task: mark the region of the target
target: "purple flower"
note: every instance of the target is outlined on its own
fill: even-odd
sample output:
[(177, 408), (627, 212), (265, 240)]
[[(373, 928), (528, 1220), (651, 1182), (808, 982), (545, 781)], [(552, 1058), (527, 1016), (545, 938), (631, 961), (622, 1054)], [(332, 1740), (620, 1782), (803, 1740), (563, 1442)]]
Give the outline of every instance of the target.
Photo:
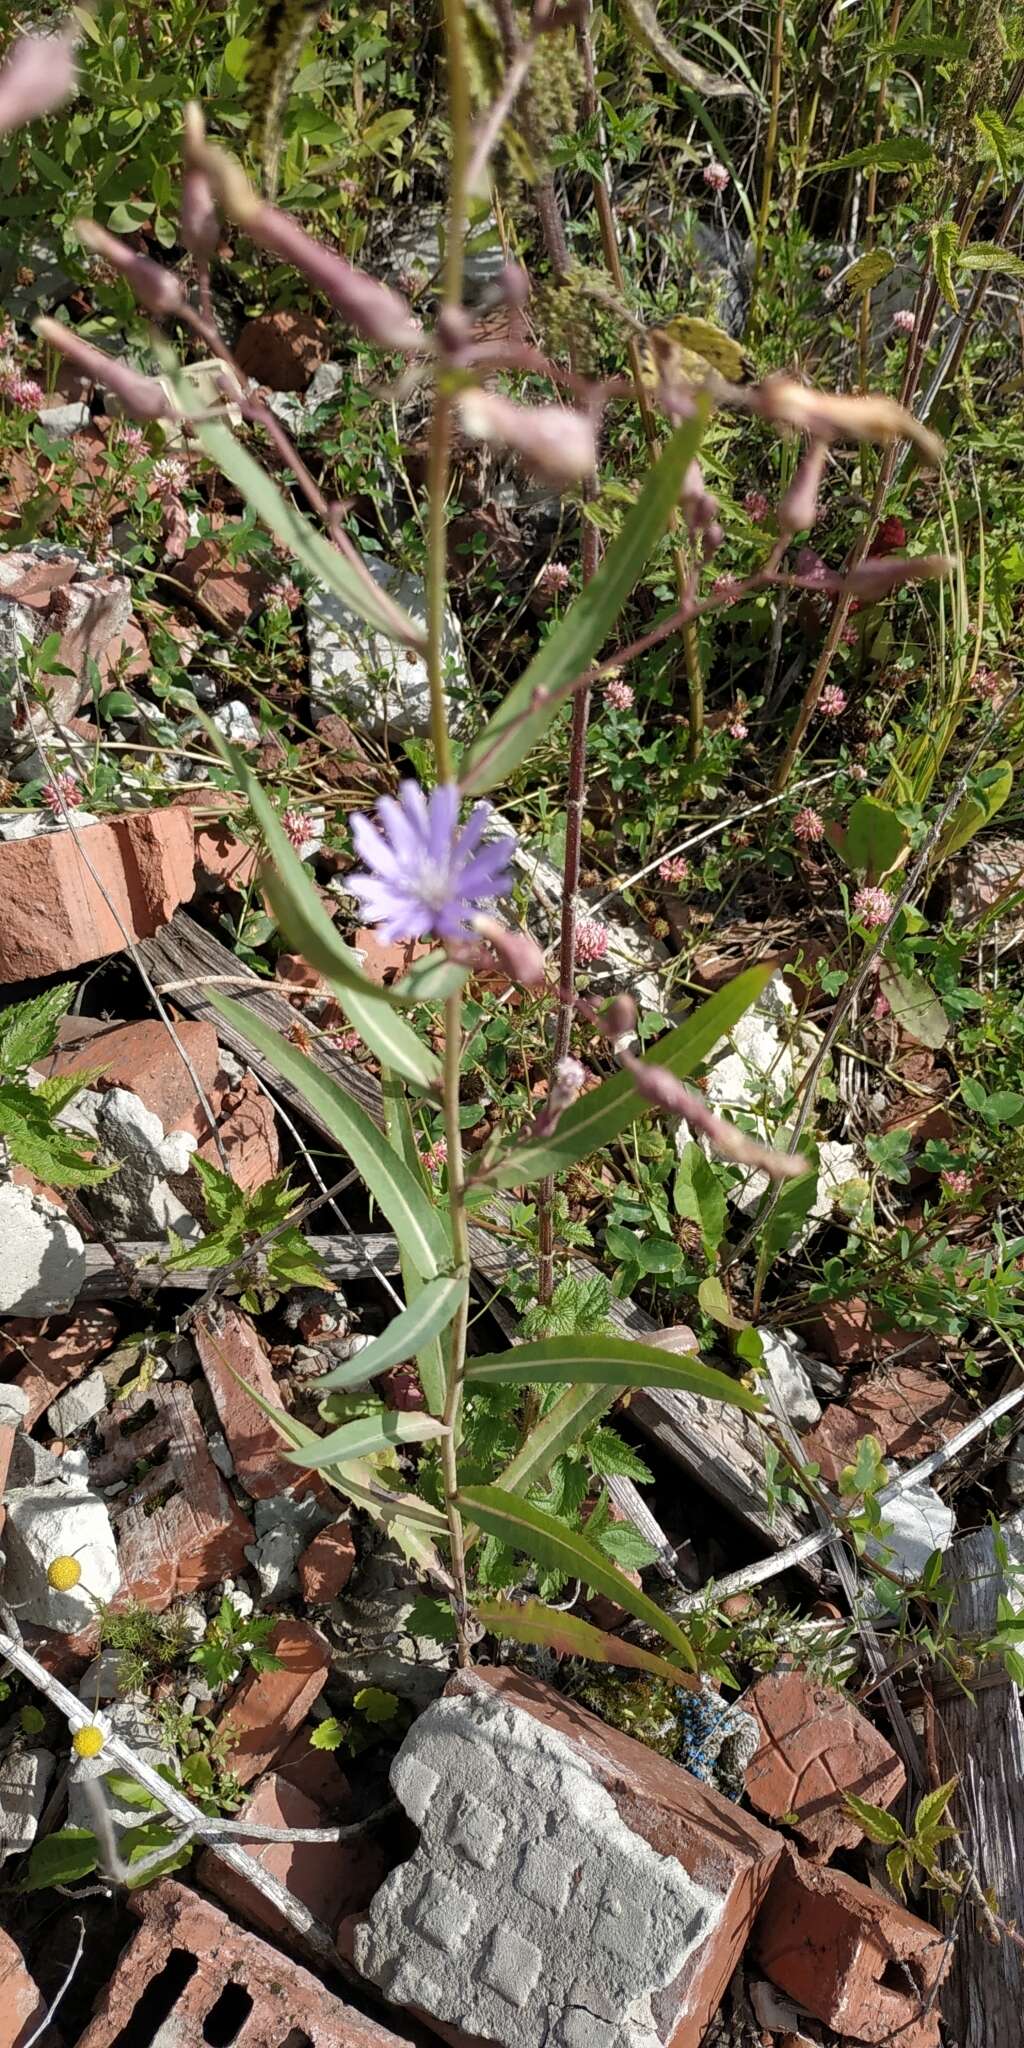
[(380, 829), (358, 813), (350, 819), (355, 846), (367, 869), (350, 877), (348, 884), (369, 923), (379, 925), (382, 936), (388, 943), (418, 939), (430, 934), (439, 939), (463, 939), (471, 934), (474, 917), (486, 900), (510, 893), (512, 840), (506, 837), (491, 845), (480, 845), (491, 807), (478, 804), (461, 830), (458, 823), (459, 793), (454, 785), (441, 785), (427, 797), (416, 782), (407, 781), (401, 784), (398, 799), (383, 797), (376, 806)]

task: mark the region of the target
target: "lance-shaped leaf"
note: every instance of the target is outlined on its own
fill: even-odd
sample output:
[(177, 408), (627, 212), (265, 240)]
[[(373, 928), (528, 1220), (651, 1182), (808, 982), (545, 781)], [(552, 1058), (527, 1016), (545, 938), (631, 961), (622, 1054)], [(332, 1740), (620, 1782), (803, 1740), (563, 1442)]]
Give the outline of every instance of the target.
[(537, 1485), (546, 1477), (556, 1459), (602, 1417), (613, 1404), (621, 1390), (614, 1386), (597, 1388), (586, 1385), (570, 1388), (538, 1421), (519, 1450), (495, 1483), (503, 1490), (518, 1493)]
[(671, 437), (597, 574), (545, 642), (469, 751), (459, 779), (466, 794), (482, 794), (506, 779), (539, 741), (571, 685), (582, 676), (600, 649), (653, 548), (664, 533), (680, 495), (683, 479), (700, 443), (708, 415), (710, 400), (697, 398), (693, 415)]
[[(493, 1178), (502, 1188), (524, 1185), (557, 1174), (613, 1141), (630, 1123), (650, 1109), (627, 1072), (620, 1072), (583, 1096), (562, 1115), (555, 1132), (510, 1151), (499, 1164)], [(748, 968), (659, 1041), (646, 1058), (681, 1079), (698, 1069), (716, 1044), (733, 1028), (772, 977), (771, 966)]]
[(624, 1639), (601, 1630), (580, 1617), (531, 1599), (521, 1604), (505, 1601), (473, 1601), (473, 1611), (478, 1621), (494, 1636), (549, 1648), (559, 1654), (641, 1670), (688, 1689), (700, 1689), (693, 1675), (662, 1657)]
[(597, 1545), (532, 1503), (495, 1486), (473, 1486), (460, 1488), (455, 1501), (464, 1514), (486, 1532), (511, 1548), (526, 1553), (546, 1569), (561, 1572), (610, 1597), (631, 1614), (657, 1631), (684, 1659), (691, 1671), (698, 1667), (688, 1639), (676, 1623), (607, 1558)]
[(344, 944), (321, 901), (309, 871), (290, 842), (271, 801), (239, 751), (226, 742), (211, 721), (203, 719), (209, 737), (238, 780), (263, 835), (272, 863), (263, 873), (263, 886), (281, 930), (295, 950), (327, 980), (350, 1022), (382, 1064), (424, 1089), (440, 1080), (440, 1062), (405, 1019), (397, 1014), (390, 995), (366, 977), (354, 952)]
[(340, 551), (313, 527), (233, 434), (226, 422), (208, 418), (208, 406), (167, 345), (161, 343), (156, 352), (182, 412), (192, 419), (195, 436), (216, 467), (236, 488), (272, 533), (308, 571), (373, 628), (396, 642), (421, 649), (424, 631), (382, 590), (365, 566)]
[(387, 1329), (349, 1361), (316, 1381), (317, 1391), (357, 1386), (380, 1373), (417, 1355), (422, 1347), (448, 1327), (468, 1289), (466, 1275), (440, 1276), (426, 1284), (415, 1299), (393, 1318)]
[(422, 1414), (408, 1414), (385, 1410), (379, 1415), (364, 1417), (343, 1425), (324, 1438), (314, 1438), (314, 1442), (284, 1453), (291, 1461), (304, 1467), (320, 1469), (353, 1459), (363, 1459), (390, 1448), (427, 1441), (447, 1434), (446, 1426), (437, 1418)]
[(764, 1406), (758, 1396), (721, 1372), (687, 1356), (675, 1356), (654, 1345), (635, 1342), (618, 1333), (614, 1336), (557, 1337), (518, 1345), (505, 1352), (469, 1359), (466, 1366), (466, 1380), (477, 1385), (567, 1382), (612, 1385), (623, 1391), (627, 1387), (665, 1386), (729, 1403), (752, 1413)]
[[(393, 1150), (405, 1166), (427, 1201), (431, 1202), (430, 1188), (419, 1153), (407, 1096), (399, 1078), (385, 1068), (381, 1071), (386, 1136)], [(447, 1383), (445, 1357), (438, 1335), (421, 1341), (415, 1355), (421, 1384), (429, 1412), (440, 1416), (445, 1406)], [(407, 1304), (414, 1304), (425, 1284), (399, 1238), (399, 1257)]]
[(348, 1154), (423, 1280), (431, 1279), (452, 1266), (452, 1249), (446, 1226), (421, 1185), (362, 1108), (328, 1075), (252, 1010), (211, 988), (208, 998), (229, 1023), (273, 1065), (277, 1072), (302, 1094), (325, 1123), (338, 1145)]
[(685, 88), (699, 95), (703, 99), (741, 96), (748, 98), (753, 97), (747, 85), (715, 74), (681, 52), (659, 24), (655, 0), (620, 0), (621, 11), (633, 36), (643, 44), (663, 70)]

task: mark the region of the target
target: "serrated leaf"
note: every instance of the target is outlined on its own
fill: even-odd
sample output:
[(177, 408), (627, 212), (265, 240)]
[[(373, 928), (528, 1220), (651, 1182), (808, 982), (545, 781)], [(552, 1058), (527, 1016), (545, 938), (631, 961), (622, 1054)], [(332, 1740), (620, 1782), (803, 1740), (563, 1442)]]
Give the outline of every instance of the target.
[(329, 1717), (318, 1724), (309, 1736), (309, 1746), (315, 1750), (332, 1752), (341, 1746), (346, 1739), (348, 1732), (343, 1724), (334, 1717)]
[(958, 267), (966, 271), (1024, 277), (1024, 259), (1014, 252), (995, 245), (980, 243), (970, 243), (960, 250), (957, 257)]
[(351, 949), (344, 944), (322, 903), (309, 870), (291, 844), (272, 804), (240, 752), (226, 741), (211, 721), (202, 720), (210, 739), (233, 772), (252, 809), (266, 843), (272, 864), (262, 875), (263, 886), (281, 930), (293, 948), (324, 977), (352, 1025), (383, 1064), (423, 1090), (439, 1082), (440, 1062), (404, 1018), (398, 1015), (389, 993), (368, 979)]
[(942, 1785), (925, 1795), (918, 1804), (915, 1814), (913, 1832), (914, 1838), (928, 1839), (944, 1814), (959, 1783), (959, 1777), (955, 1776)]
[(683, 478), (699, 447), (708, 416), (709, 400), (702, 396), (695, 400), (694, 415), (673, 433), (597, 573), (551, 633), (472, 746), (462, 764), (460, 780), (466, 795), (481, 795), (506, 780), (539, 742), (563, 699), (559, 694), (584, 673), (602, 646), (651, 553), (665, 531), (678, 501)]
[(350, 1360), (317, 1380), (317, 1391), (356, 1386), (395, 1365), (403, 1363), (419, 1352), (422, 1346), (439, 1335), (451, 1322), (468, 1291), (468, 1279), (466, 1275), (441, 1276), (426, 1284), (416, 1298), (394, 1317), (386, 1330)]
[(364, 1110), (333, 1079), (253, 1011), (211, 987), (209, 1001), (313, 1106), (340, 1147), (348, 1154), (411, 1259), (421, 1279), (429, 1280), (452, 1265), (451, 1243), (443, 1221), (425, 1191)]
[(514, 1346), (506, 1352), (467, 1359), (466, 1381), (475, 1385), (534, 1383), (615, 1384), (621, 1391), (628, 1387), (665, 1386), (729, 1403), (750, 1412), (759, 1412), (763, 1405), (759, 1397), (725, 1375), (690, 1356), (676, 1356), (658, 1347), (633, 1341), (618, 1333), (610, 1337), (556, 1338)]
[(855, 149), (838, 158), (826, 160), (813, 166), (813, 176), (842, 170), (863, 168), (887, 171), (922, 165), (931, 162), (933, 154), (931, 145), (923, 139), (909, 136), (896, 136), (879, 140)]
[(95, 1186), (110, 1178), (117, 1166), (93, 1163), (86, 1157), (77, 1138), (56, 1126), (46, 1103), (39, 1093), (20, 1081), (2, 1080), (0, 1084), (0, 1135), (6, 1142), (13, 1161), (25, 1167), (41, 1181), (57, 1187)]
[(98, 1866), (99, 1846), (96, 1836), (89, 1830), (77, 1828), (65, 1828), (35, 1841), (31, 1848), (27, 1870), (18, 1887), (20, 1892), (31, 1892), (73, 1882), (90, 1874)]
[(903, 1846), (891, 1848), (886, 1857), (886, 1868), (890, 1881), (900, 1898), (904, 1898), (904, 1882), (911, 1866), (911, 1855)]
[(445, 1425), (437, 1418), (423, 1414), (409, 1414), (385, 1410), (381, 1414), (368, 1416), (343, 1425), (324, 1438), (314, 1438), (314, 1444), (286, 1451), (284, 1455), (293, 1462), (306, 1468), (320, 1469), (370, 1457), (386, 1449), (435, 1439), (448, 1433)]
[[(639, 1094), (628, 1072), (623, 1071), (601, 1083), (599, 1087), (580, 1097), (562, 1116), (551, 1136), (528, 1143), (507, 1153), (492, 1177), (499, 1187), (513, 1187), (563, 1173), (568, 1167), (610, 1143), (639, 1116), (649, 1114), (652, 1106)], [(677, 1078), (685, 1078), (701, 1067), (708, 1054), (742, 1017), (772, 977), (773, 968), (766, 966), (747, 969), (657, 1042), (644, 1059), (669, 1069)]]
[(0, 1013), (0, 1074), (16, 1077), (52, 1050), (60, 1023), (66, 1014), (75, 991), (75, 982), (66, 982), (35, 997), (9, 1006)]
[(979, 155), (982, 161), (994, 161), (1005, 184), (1012, 175), (1015, 160), (1024, 145), (1024, 136), (1020, 129), (1009, 126), (997, 110), (989, 108), (974, 114), (974, 120), (979, 139)]
[(844, 1803), (856, 1819), (870, 1840), (881, 1845), (891, 1845), (902, 1841), (903, 1830), (897, 1819), (882, 1809), (848, 1792), (844, 1796)]
[(954, 220), (947, 220), (935, 224), (930, 231), (930, 240), (935, 278), (941, 295), (954, 314), (959, 311), (959, 305), (953, 273), (954, 262), (958, 260), (960, 231), (959, 226)]
[(688, 1639), (675, 1621), (661, 1610), (578, 1531), (572, 1530), (532, 1503), (494, 1486), (460, 1488), (455, 1502), (478, 1526), (515, 1550), (524, 1551), (547, 1569), (578, 1579), (596, 1591), (604, 1593), (637, 1618), (656, 1630), (684, 1659), (690, 1671), (698, 1667)]
[(476, 1618), (493, 1636), (549, 1648), (559, 1654), (648, 1672), (681, 1687), (694, 1688), (692, 1675), (654, 1653), (600, 1629), (578, 1616), (533, 1599), (518, 1603), (490, 1600), (472, 1602)]
[(872, 289), (890, 275), (896, 262), (889, 250), (877, 248), (868, 251), (856, 261), (844, 275), (842, 281), (844, 291), (851, 296), (861, 296)]

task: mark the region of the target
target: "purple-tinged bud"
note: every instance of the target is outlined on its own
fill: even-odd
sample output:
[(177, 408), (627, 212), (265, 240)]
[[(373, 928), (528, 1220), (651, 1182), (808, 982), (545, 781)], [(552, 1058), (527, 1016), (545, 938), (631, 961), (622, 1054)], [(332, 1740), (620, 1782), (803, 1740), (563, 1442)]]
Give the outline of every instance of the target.
[(827, 442), (813, 441), (800, 463), (779, 508), (778, 520), (781, 532), (792, 534), (813, 528), (819, 513), (818, 496), (828, 452)]
[(718, 521), (714, 520), (708, 525), (703, 534), (701, 544), (702, 561), (706, 562), (712, 559), (714, 554), (722, 544), (725, 538), (724, 530)]
[(906, 584), (947, 577), (953, 568), (951, 559), (941, 554), (915, 557), (881, 556), (868, 559), (849, 571), (844, 580), (845, 590), (868, 600), (877, 599)]
[(254, 212), (239, 221), (253, 240), (283, 261), (290, 264), (321, 291), (348, 324), (365, 339), (382, 348), (421, 353), (425, 340), (404, 299), (389, 287), (382, 284), (309, 236), (291, 217), (275, 207), (259, 201)]
[(220, 229), (218, 216), (209, 181), (204, 171), (194, 166), (185, 168), (182, 183), (180, 214), (180, 234), (183, 245), (196, 260), (206, 261), (214, 254), (219, 240)]
[(473, 324), (465, 309), (460, 306), (443, 306), (438, 313), (436, 324), (437, 337), (443, 349), (450, 355), (455, 355), (469, 346), (473, 336)]
[(557, 1127), (562, 1115), (579, 1097), (587, 1081), (586, 1070), (578, 1060), (569, 1055), (556, 1061), (553, 1069), (547, 1097), (538, 1114), (534, 1127), (533, 1137), (549, 1136)]
[(604, 1037), (611, 1041), (632, 1034), (635, 1029), (637, 1014), (637, 1005), (629, 994), (621, 993), (608, 1000), (596, 1017), (597, 1027)]
[(516, 263), (507, 263), (496, 278), (496, 289), (505, 305), (514, 310), (523, 310), (531, 298), (531, 285), (529, 275), (524, 266)]
[(36, 35), (25, 36), (16, 41), (0, 73), (0, 135), (8, 133), (51, 111), (63, 101), (75, 87), (77, 75), (74, 53), (77, 37), (71, 28), (52, 36)]
[(35, 331), (41, 340), (70, 362), (86, 380), (114, 393), (126, 414), (137, 420), (147, 422), (174, 416), (174, 407), (158, 381), (135, 370), (122, 361), (109, 356), (81, 338), (72, 330), (52, 318), (42, 317), (35, 324)]
[(76, 232), (83, 245), (126, 278), (136, 298), (146, 311), (158, 318), (176, 314), (185, 302), (178, 280), (171, 271), (135, 251), (127, 244), (91, 220), (80, 219), (75, 222)]
[(457, 403), (463, 429), (471, 439), (513, 450), (529, 471), (558, 486), (581, 480), (593, 473), (596, 463), (596, 437), (593, 421), (588, 415), (559, 405), (520, 405), (496, 393), (474, 387), (459, 394)]
[(695, 458), (689, 465), (684, 477), (680, 495), (680, 503), (687, 526), (692, 536), (706, 531), (716, 519), (718, 500), (706, 490), (700, 463)]
[(512, 931), (495, 919), (481, 913), (472, 919), (474, 929), (485, 939), (511, 979), (524, 988), (536, 988), (544, 985), (546, 974), (543, 950), (530, 935), (521, 931)]
[(244, 226), (258, 212), (262, 203), (249, 184), (239, 162), (226, 151), (207, 140), (202, 110), (196, 101), (185, 106), (183, 121), (183, 152), (186, 168), (204, 173), (214, 201), (222, 216)]
[(822, 440), (861, 440), (886, 445), (903, 437), (915, 444), (927, 465), (937, 468), (942, 460), (943, 443), (894, 400), (882, 394), (838, 394), (811, 389), (784, 375), (777, 375), (752, 388), (748, 401), (752, 409), (772, 421), (788, 424)]
[(809, 1170), (808, 1162), (802, 1155), (779, 1152), (760, 1143), (746, 1132), (718, 1117), (700, 1097), (687, 1088), (669, 1069), (626, 1052), (621, 1055), (621, 1063), (630, 1073), (638, 1093), (656, 1106), (680, 1117), (695, 1131), (706, 1137), (712, 1147), (724, 1157), (759, 1169), (776, 1179), (797, 1177)]

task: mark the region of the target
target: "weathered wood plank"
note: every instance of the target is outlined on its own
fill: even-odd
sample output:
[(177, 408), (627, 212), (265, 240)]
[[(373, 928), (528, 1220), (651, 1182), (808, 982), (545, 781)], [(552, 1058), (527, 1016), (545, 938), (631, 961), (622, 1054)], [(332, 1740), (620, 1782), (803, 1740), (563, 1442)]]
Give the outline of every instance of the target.
[[(765, 1503), (765, 1473), (757, 1427), (738, 1410), (675, 1391), (651, 1390), (631, 1396), (630, 1417), (704, 1493), (710, 1493), (770, 1549), (782, 1548), (805, 1533), (805, 1527), (783, 1506), (770, 1518)], [(295, 1020), (294, 1007), (268, 983), (248, 972), (216, 937), (199, 927), (187, 913), (180, 910), (168, 926), (139, 947), (154, 982), (180, 1010), (214, 1023), (219, 1035), (304, 1121), (332, 1143), (327, 1127), (303, 1100), (241, 1036), (225, 1025), (209, 1000), (205, 987), (212, 981), (252, 1008), (276, 1029), (286, 1033)], [(507, 1211), (501, 1197), (495, 1197), (488, 1212), (492, 1228), (475, 1225), (469, 1234), (474, 1271), (495, 1289), (505, 1289), (511, 1272), (529, 1268), (532, 1260), (502, 1227)], [(310, 1055), (382, 1126), (383, 1114), (379, 1085), (364, 1068), (318, 1039)], [(640, 1340), (659, 1327), (630, 1299), (613, 1303), (612, 1316), (617, 1325)], [(583, 1279), (595, 1278), (596, 1268), (574, 1253), (571, 1268)]]
[[(1024, 1931), (1024, 1703), (1015, 1685), (995, 1671), (996, 1683), (978, 1685), (972, 1700), (957, 1692), (936, 1701), (941, 1732), (938, 1766), (943, 1778), (958, 1773), (962, 1784), (952, 1808), (982, 1887), (994, 1893), (999, 1917)], [(1024, 2022), (1024, 1954), (1008, 1937), (994, 1944), (969, 1904), (961, 1922), (952, 1965), (941, 2000), (949, 2040), (957, 2048), (989, 2048), (1021, 2040)], [(987, 1527), (958, 1541), (945, 1556), (945, 1574), (958, 1588), (949, 1620), (950, 1631), (965, 1642), (993, 1632), (998, 1598), (1009, 1589), (996, 1557), (994, 1533)], [(1024, 1567), (1024, 1513), (1017, 1513), (1002, 1523), (1002, 1536), (1011, 1565)]]
[[(391, 1233), (352, 1236), (310, 1236), (307, 1241), (319, 1256), (331, 1281), (343, 1288), (346, 1280), (372, 1278), (375, 1271), (391, 1278), (400, 1271), (397, 1241)], [(171, 1288), (186, 1293), (202, 1293), (215, 1276), (212, 1268), (168, 1272), (162, 1263), (164, 1247), (160, 1242), (128, 1241), (117, 1246), (124, 1258), (134, 1266), (143, 1289)], [(115, 1266), (109, 1253), (99, 1244), (86, 1245), (86, 1277), (78, 1300), (107, 1301), (129, 1295), (129, 1279)]]

